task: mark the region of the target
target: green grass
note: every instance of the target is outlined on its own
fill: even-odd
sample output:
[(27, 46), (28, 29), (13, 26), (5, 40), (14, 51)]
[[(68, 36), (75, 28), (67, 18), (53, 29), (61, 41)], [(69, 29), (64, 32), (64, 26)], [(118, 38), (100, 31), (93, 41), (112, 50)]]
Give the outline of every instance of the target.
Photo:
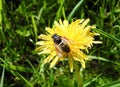
[[(1, 77), (0, 82), (0, 87), (78, 87), (82, 85), (85, 87), (120, 87), (120, 38), (120, 0), (70, 0), (30, 0), (0, 0), (0, 73)], [(74, 20), (81, 18), (90, 18), (90, 24), (96, 24), (97, 28), (93, 31), (100, 33), (101, 35), (100, 37), (96, 37), (96, 40), (100, 40), (104, 43), (99, 45), (95, 45), (90, 51), (89, 56), (92, 60), (86, 62), (86, 69), (80, 72), (80, 78), (77, 78), (80, 80), (81, 84), (76, 80), (77, 75), (76, 72), (70, 73), (68, 64), (64, 62), (60, 63), (61, 64), (56, 65), (56, 69), (49, 69), (48, 64), (42, 66), (42, 62), (46, 55), (37, 55), (37, 52), (35, 52), (35, 44), (37, 40), (37, 36), (42, 33), (45, 33), (45, 27), (52, 27), (54, 21), (61, 19), (68, 19), (69, 21)]]

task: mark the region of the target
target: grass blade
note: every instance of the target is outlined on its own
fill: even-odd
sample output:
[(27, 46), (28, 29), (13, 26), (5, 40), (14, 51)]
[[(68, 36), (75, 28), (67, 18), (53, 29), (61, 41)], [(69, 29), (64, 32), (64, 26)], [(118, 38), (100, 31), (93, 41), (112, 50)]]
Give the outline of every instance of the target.
[(117, 38), (112, 35), (107, 33), (102, 30), (98, 29), (94, 29), (95, 31), (101, 34), (110, 39), (114, 40), (118, 42), (120, 42), (120, 39)]
[(4, 78), (5, 68), (3, 68), (3, 70), (1, 78), (0, 87), (5, 87), (3, 86)]
[(87, 56), (91, 59), (95, 59), (103, 61), (112, 63), (117, 65), (120, 66), (120, 63), (114, 62), (109, 60), (102, 57), (92, 56)]
[(34, 33), (35, 39), (35, 43), (37, 40), (37, 27), (33, 14), (31, 17), (33, 26)]
[(68, 18), (66, 19), (70, 20), (75, 13), (82, 4), (84, 0), (80, 0), (78, 3), (73, 9), (68, 16)]
[(56, 16), (54, 20), (56, 20), (60, 18), (62, 12), (62, 8), (65, 8), (63, 7), (64, 1), (65, 0), (61, 0), (60, 6), (57, 12)]
[(120, 87), (120, 80), (116, 81), (115, 81), (109, 84), (107, 84), (101, 87)]
[(98, 75), (90, 81), (83, 85), (83, 87), (86, 87), (96, 80), (98, 79), (96, 78), (98, 78), (103, 74), (100, 74)]
[(17, 76), (23, 81), (26, 83), (28, 83), (26, 84), (30, 87), (33, 87), (33, 85), (25, 78), (20, 74), (17, 72), (16, 73), (14, 72), (16, 75)]
[[(2, 25), (2, 0), (0, 0), (0, 25)], [(1, 28), (3, 26), (0, 26), (0, 30)]]

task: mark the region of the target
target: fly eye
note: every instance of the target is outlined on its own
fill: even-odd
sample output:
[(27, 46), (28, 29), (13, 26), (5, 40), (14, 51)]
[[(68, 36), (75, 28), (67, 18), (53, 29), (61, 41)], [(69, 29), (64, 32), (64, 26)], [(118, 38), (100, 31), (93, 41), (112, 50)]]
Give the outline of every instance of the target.
[(58, 36), (56, 33), (52, 35), (52, 38), (56, 38), (54, 37)]

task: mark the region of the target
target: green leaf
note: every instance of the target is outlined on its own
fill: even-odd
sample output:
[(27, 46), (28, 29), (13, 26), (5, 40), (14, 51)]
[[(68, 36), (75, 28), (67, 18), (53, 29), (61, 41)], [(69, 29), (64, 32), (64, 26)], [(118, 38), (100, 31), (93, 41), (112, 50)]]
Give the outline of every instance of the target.
[(16, 34), (17, 33), (22, 36), (27, 37), (31, 35), (30, 31), (28, 30), (23, 30), (25, 31), (21, 30), (16, 30)]
[(6, 69), (11, 71), (12, 70), (23, 72), (32, 72), (32, 69), (28, 67), (20, 66), (16, 65), (4, 64), (0, 64), (2, 66), (6, 68)]

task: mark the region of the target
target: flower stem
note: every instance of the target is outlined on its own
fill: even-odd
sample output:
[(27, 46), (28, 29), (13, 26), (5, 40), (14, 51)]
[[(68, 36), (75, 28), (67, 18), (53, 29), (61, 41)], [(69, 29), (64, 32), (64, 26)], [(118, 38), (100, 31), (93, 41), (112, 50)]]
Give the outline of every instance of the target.
[(75, 80), (77, 83), (77, 87), (83, 87), (83, 74), (82, 73), (83, 69), (81, 68), (80, 70), (79, 64), (76, 64), (75, 69)]

